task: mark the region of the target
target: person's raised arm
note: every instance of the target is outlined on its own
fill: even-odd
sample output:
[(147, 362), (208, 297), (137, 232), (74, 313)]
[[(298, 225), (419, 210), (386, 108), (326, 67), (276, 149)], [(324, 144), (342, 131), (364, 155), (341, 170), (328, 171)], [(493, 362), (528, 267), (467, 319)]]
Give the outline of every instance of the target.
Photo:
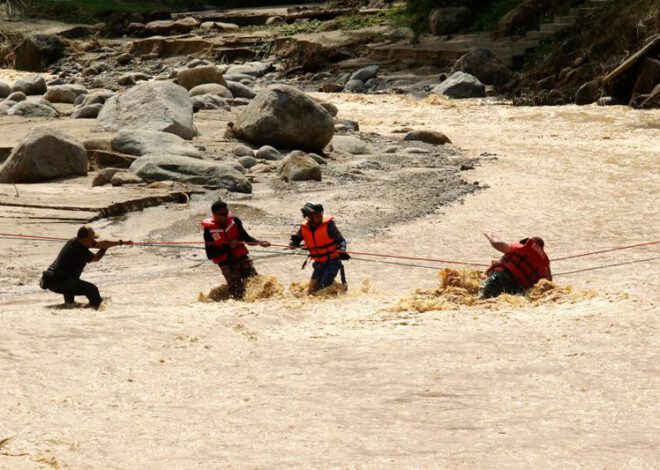
[(493, 248), (503, 253), (507, 253), (509, 250), (509, 245), (508, 243), (497, 240), (493, 235), (490, 235), (486, 233), (484, 233), (484, 235), (488, 240)]

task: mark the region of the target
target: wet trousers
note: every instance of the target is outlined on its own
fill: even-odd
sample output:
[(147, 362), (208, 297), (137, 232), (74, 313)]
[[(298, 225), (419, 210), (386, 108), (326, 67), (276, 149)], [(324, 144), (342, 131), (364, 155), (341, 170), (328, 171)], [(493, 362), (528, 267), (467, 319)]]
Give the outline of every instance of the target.
[(496, 297), (504, 293), (509, 294), (523, 294), (525, 291), (508, 271), (493, 271), (484, 282), (483, 290), (481, 297), (485, 299)]
[(55, 293), (62, 294), (66, 303), (73, 303), (75, 300), (75, 296), (85, 296), (93, 308), (98, 308), (102, 302), (102, 298), (96, 285), (80, 279), (57, 279), (42, 277), (42, 287)]
[(234, 260), (229, 263), (224, 265), (219, 265), (228, 286), (231, 296), (236, 299), (242, 299), (245, 294), (245, 289), (247, 280), (252, 277), (257, 276), (258, 274), (253, 265), (252, 261), (248, 258), (244, 258), (239, 260)]

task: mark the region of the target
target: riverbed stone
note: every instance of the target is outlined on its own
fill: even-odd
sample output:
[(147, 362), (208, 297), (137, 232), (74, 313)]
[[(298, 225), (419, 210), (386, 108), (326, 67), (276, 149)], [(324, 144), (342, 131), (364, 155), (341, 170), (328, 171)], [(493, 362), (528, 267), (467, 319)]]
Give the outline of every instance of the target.
[(218, 84), (226, 87), (226, 83), (221, 70), (217, 67), (212, 65), (210, 66), (202, 66), (189, 69), (184, 69), (178, 72), (177, 78), (178, 84), (188, 90), (192, 89), (199, 85), (208, 84)]
[(92, 105), (81, 106), (75, 109), (71, 116), (72, 119), (93, 119), (97, 118), (103, 106), (102, 104), (90, 104)]
[(193, 107), (191, 99), (186, 89), (173, 83), (165, 81), (157, 81), (138, 84), (122, 94), (110, 97), (106, 102), (98, 117), (99, 124), (98, 129), (104, 131), (116, 131), (122, 128), (135, 128), (172, 133), (186, 139), (191, 139), (197, 134), (197, 130), (193, 123)]
[(301, 151), (293, 151), (283, 159), (278, 169), (277, 173), (279, 177), (287, 181), (322, 181), (321, 166), (306, 153)]
[(477, 78), (470, 74), (458, 71), (452, 74), (442, 83), (433, 87), (431, 91), (435, 93), (458, 99), (478, 97), (485, 97), (485, 86)]
[(323, 107), (310, 97), (301, 91), (293, 87), (285, 85), (273, 85), (260, 93), (244, 108), (234, 126), (234, 131), (237, 137), (253, 144), (260, 145), (270, 145), (281, 148), (312, 150), (322, 150), (332, 138), (334, 131), (334, 124), (331, 116)]
[(21, 78), (16, 81), (13, 87), (14, 92), (18, 91), (23, 93), (28, 96), (33, 95), (44, 95), (47, 91), (47, 85), (45, 80), (42, 76), (35, 75)]
[(66, 44), (61, 38), (53, 34), (39, 33), (34, 33), (25, 38), (14, 51), (15, 57), (15, 69), (24, 71), (41, 72), (49, 65), (57, 61), (65, 54)]
[(137, 129), (122, 129), (113, 136), (111, 140), (111, 146), (112, 150), (120, 153), (137, 156), (143, 156), (148, 154), (157, 155), (168, 155), (183, 156), (192, 158), (201, 159), (202, 155), (201, 151), (187, 141), (173, 134), (163, 132)]
[(213, 83), (204, 84), (198, 85), (188, 91), (191, 97), (203, 95), (210, 94), (216, 95), (226, 99), (231, 99), (235, 97), (230, 90), (225, 86), (220, 84)]
[(244, 193), (251, 193), (252, 186), (245, 176), (231, 166), (188, 157), (167, 155), (145, 155), (136, 160), (128, 170), (147, 181), (176, 181), (193, 184), (197, 184), (215, 188), (222, 188), (230, 191)]
[(411, 131), (406, 134), (403, 139), (405, 141), (419, 141), (433, 145), (443, 145), (452, 142), (447, 136), (442, 133), (437, 131), (421, 130), (414, 130), (416, 131)]
[(86, 149), (76, 138), (58, 129), (48, 126), (38, 126), (30, 130), (17, 146), (15, 146), (10, 155), (0, 169), (0, 183), (34, 183), (67, 176), (83, 176), (87, 174), (88, 160)]

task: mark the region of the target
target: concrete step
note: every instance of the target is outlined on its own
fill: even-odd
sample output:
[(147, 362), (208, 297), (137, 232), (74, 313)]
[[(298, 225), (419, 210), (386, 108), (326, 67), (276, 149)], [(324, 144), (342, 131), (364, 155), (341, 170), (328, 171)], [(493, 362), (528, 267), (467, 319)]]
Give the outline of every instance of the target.
[(554, 32), (544, 31), (530, 31), (526, 33), (526, 38), (532, 40), (543, 40), (553, 36), (555, 34)]

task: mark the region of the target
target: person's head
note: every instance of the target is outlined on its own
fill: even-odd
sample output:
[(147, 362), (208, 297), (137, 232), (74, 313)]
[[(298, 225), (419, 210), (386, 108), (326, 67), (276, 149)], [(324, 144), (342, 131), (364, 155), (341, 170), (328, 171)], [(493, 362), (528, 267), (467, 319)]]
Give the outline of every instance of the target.
[(78, 229), (77, 238), (84, 246), (89, 247), (94, 246), (95, 241), (98, 237), (93, 228), (89, 226), (83, 226)]
[(218, 200), (212, 204), (211, 209), (214, 220), (218, 223), (224, 223), (227, 219), (229, 212), (227, 204), (223, 200)]
[(544, 240), (540, 237), (530, 237), (532, 238), (527, 238), (520, 240), (520, 243), (524, 245), (525, 244), (526, 244), (529, 239), (530, 241), (530, 239), (534, 241), (543, 249), (544, 247)]
[(311, 222), (317, 225), (322, 223), (323, 219), (323, 215), (324, 209), (322, 205), (318, 203), (312, 202), (308, 202), (302, 207), (301, 211), (304, 217)]

